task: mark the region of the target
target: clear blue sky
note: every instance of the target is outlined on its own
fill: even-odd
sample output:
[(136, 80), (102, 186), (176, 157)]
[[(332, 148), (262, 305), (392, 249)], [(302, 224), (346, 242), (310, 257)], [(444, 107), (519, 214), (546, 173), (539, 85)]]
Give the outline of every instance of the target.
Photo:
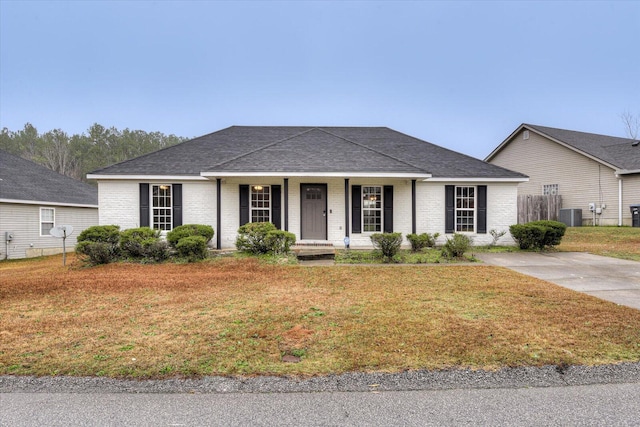
[(84, 133), (93, 123), (194, 137), (232, 125), (316, 125), (385, 126), (482, 159), (522, 122), (625, 137), (620, 114), (626, 111), (640, 115), (640, 1), (608, 2), (179, 2), (162, 1), (102, 2), (0, 1), (0, 127), (18, 130), (30, 121), (41, 133), (58, 127), (69, 133)]

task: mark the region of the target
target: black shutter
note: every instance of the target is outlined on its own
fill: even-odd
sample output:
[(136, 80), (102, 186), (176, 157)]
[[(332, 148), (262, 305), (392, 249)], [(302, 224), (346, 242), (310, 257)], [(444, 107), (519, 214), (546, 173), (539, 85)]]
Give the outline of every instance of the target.
[(384, 227), (383, 231), (386, 233), (393, 233), (393, 186), (383, 186), (383, 203)]
[(352, 233), (361, 233), (361, 208), (362, 204), (361, 187), (360, 185), (353, 185), (352, 188)]
[(454, 226), (455, 222), (455, 185), (445, 185), (445, 233), (455, 233), (455, 228)]
[(487, 223), (486, 219), (487, 213), (487, 185), (478, 185), (477, 188), (477, 233), (483, 234), (487, 234)]
[(173, 218), (173, 228), (183, 225), (182, 204), (182, 184), (172, 184), (173, 198), (173, 206), (172, 210)]
[(271, 222), (275, 225), (277, 229), (281, 229), (281, 185), (271, 185)]
[(150, 226), (149, 189), (149, 183), (139, 183), (139, 201), (140, 227), (148, 227)]
[(240, 201), (239, 206), (240, 204), (240, 226), (249, 223), (249, 197), (250, 199), (249, 191), (249, 185), (240, 185), (239, 187)]

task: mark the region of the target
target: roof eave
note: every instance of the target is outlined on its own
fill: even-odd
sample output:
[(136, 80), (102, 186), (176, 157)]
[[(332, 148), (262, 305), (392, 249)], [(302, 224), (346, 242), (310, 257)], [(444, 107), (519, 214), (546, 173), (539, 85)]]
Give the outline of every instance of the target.
[(523, 129), (525, 128), (530, 129), (526, 126), (527, 125), (523, 123), (514, 131), (500, 144), (484, 159), (485, 162), (489, 162), (496, 155), (511, 141), (513, 137)]
[(427, 179), (424, 181), (431, 182), (478, 182), (515, 183), (528, 182), (530, 177), (436, 177), (434, 178)]
[(422, 179), (429, 179), (433, 175), (426, 173), (394, 172), (351, 172), (347, 171), (341, 172), (315, 172), (293, 171), (285, 171), (271, 172), (267, 171), (247, 172), (211, 171), (201, 172), (202, 177), (210, 178), (245, 177), (327, 177), (336, 178), (355, 177), (378, 178)]
[(640, 174), (640, 169), (629, 170), (625, 169), (618, 169), (620, 170), (616, 170), (615, 173), (616, 176), (623, 175)]
[(8, 199), (0, 198), (0, 203), (19, 204), (37, 205), (48, 206), (74, 207), (85, 208), (93, 208), (98, 209), (98, 204), (92, 204), (70, 203), (62, 202), (40, 201), (32, 200), (12, 199)]
[(156, 180), (163, 181), (167, 180), (192, 181), (202, 181), (207, 179), (197, 175), (152, 175), (130, 174), (132, 175), (124, 174), (87, 174), (87, 179), (96, 180)]

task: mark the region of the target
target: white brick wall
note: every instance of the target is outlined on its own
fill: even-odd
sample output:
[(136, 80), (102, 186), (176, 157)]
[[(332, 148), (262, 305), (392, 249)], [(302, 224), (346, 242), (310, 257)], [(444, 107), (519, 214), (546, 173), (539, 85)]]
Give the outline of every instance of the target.
[[(216, 181), (183, 181), (183, 222), (213, 225), (216, 235), (220, 234), (222, 248), (233, 248), (239, 223), (239, 184), (282, 185), (282, 205), (284, 210), (284, 179), (271, 177), (254, 177), (246, 179), (228, 178), (221, 184), (222, 222), (221, 230), (216, 229)], [(290, 178), (289, 183), (289, 230), (300, 240), (300, 184), (311, 184), (326, 183), (328, 191), (327, 209), (328, 223), (328, 240), (340, 248), (344, 245), (345, 223), (344, 178), (321, 179), (317, 178)], [(139, 227), (139, 181), (100, 181), (99, 186), (100, 224), (119, 224), (122, 229)], [(445, 242), (444, 229), (445, 225), (444, 188), (445, 183), (429, 182), (417, 182), (416, 195), (417, 232), (440, 233), (439, 243)], [(505, 230), (517, 221), (517, 183), (487, 183), (488, 210), (487, 215), (487, 229)], [(394, 185), (394, 231), (399, 232), (404, 236), (412, 232), (411, 199), (411, 180), (404, 180), (352, 178), (348, 185)], [(351, 247), (370, 247), (369, 233), (351, 233)], [(474, 244), (488, 244), (491, 240), (490, 234), (474, 235)], [(514, 243), (507, 234), (499, 243), (505, 244)], [(470, 183), (467, 185), (479, 185), (484, 183)], [(284, 228), (284, 211), (281, 223)]]

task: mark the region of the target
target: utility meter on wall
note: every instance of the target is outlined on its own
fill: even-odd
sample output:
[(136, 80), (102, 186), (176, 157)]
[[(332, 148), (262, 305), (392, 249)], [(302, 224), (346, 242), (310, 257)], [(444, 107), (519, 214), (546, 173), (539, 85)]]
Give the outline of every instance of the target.
[(593, 212), (594, 211), (596, 210), (596, 204), (594, 203), (589, 203), (589, 211)]

